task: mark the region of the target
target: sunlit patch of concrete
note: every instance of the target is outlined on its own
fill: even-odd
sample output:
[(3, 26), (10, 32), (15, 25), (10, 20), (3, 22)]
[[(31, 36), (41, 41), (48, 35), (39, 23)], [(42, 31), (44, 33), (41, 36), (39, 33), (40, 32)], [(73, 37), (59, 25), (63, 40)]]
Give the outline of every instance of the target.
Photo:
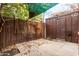
[(28, 56), (26, 55), (35, 56), (77, 56), (78, 54), (78, 44), (74, 43), (67, 42), (63, 41), (53, 41), (52, 39), (52, 41), (44, 39), (37, 39), (39, 40), (35, 40), (31, 41), (18, 44), (16, 44), (17, 47), (20, 51), (20, 53), (16, 55), (18, 55), (25, 56), (23, 55)]

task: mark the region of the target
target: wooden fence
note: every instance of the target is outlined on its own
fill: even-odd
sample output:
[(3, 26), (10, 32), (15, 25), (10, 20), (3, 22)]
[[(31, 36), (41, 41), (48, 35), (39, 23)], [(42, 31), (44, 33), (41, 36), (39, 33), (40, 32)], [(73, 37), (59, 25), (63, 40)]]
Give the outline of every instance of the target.
[(18, 20), (15, 20), (11, 18), (4, 18), (5, 20), (9, 20), (5, 22), (2, 28), (2, 31), (0, 33), (0, 48), (4, 48), (13, 44), (14, 44), (27, 41), (32, 40), (38, 39), (43, 37), (44, 35), (44, 29), (43, 24), (44, 26), (43, 22), (30, 22), (29, 20), (29, 22), (17, 19)]
[(79, 39), (79, 12), (77, 11), (69, 13), (61, 15), (60, 15), (46, 19), (46, 33), (47, 39), (48, 37), (54, 39), (59, 38), (59, 39), (67, 41), (72, 42), (78, 43)]
[[(44, 24), (45, 25), (43, 22), (34, 22), (28, 21), (30, 22), (24, 21), (19, 19), (15, 20), (12, 18), (8, 18), (4, 17), (5, 20), (9, 20), (5, 22), (2, 28), (2, 31), (0, 33), (0, 49), (3, 48), (4, 48), (11, 45), (22, 42), (33, 40), (41, 38), (44, 38), (45, 32), (44, 34), (45, 30)], [(53, 39), (60, 38), (62, 41), (62, 39), (66, 41), (78, 43), (79, 41), (79, 34), (78, 36), (79, 32), (79, 13), (77, 10), (76, 12), (72, 12), (67, 14), (61, 15), (47, 19), (46, 18), (46, 37), (48, 38), (49, 37)]]

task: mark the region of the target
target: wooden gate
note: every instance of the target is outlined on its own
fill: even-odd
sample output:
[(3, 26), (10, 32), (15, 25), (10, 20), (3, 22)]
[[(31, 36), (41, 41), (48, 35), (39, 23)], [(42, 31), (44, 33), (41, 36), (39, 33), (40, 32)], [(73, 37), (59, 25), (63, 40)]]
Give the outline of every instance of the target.
[(76, 12), (72, 12), (67, 14), (59, 15), (55, 17), (53, 17), (46, 19), (46, 36), (53, 39), (59, 38), (59, 39), (71, 42), (78, 43), (79, 37), (78, 33), (79, 31), (79, 14), (77, 10)]

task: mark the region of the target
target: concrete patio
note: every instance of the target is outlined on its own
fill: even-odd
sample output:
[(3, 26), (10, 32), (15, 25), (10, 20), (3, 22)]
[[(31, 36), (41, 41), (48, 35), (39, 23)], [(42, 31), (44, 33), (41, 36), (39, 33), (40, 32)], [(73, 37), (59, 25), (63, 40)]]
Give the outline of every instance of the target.
[(39, 40), (35, 40), (31, 41), (18, 44), (16, 44), (16, 47), (19, 49), (20, 53), (15, 55), (16, 57), (16, 55), (19, 56), (78, 56), (78, 44), (74, 43), (67, 42), (58, 40), (56, 41), (57, 40), (53, 40), (49, 41), (51, 40), (41, 39), (37, 39)]

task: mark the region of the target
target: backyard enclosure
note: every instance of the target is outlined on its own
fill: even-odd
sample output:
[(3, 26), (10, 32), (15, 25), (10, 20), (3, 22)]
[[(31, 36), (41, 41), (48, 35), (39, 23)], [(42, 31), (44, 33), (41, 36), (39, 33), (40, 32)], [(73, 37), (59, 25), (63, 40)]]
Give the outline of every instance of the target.
[(79, 28), (79, 12), (77, 11), (73, 12), (70, 12), (65, 14), (61, 14), (60, 16), (60, 14), (54, 17), (53, 17), (46, 19), (46, 31), (47, 37), (49, 37), (53, 39), (54, 39), (58, 38), (62, 40), (62, 39), (66, 41), (77, 43), (78, 43), (79, 35), (78, 36)]
[(6, 20), (2, 28), (2, 31), (0, 33), (0, 48), (4, 48), (11, 45), (22, 42), (33, 40), (41, 38), (44, 36), (43, 31), (44, 33), (44, 29), (43, 24), (44, 26), (43, 22), (38, 22), (26, 21), (19, 19), (15, 19), (15, 20), (12, 18), (4, 17), (5, 21)]
[(37, 22), (27, 21), (19, 19), (16, 19), (7, 17), (3, 17), (4, 20), (5, 18), (5, 22), (2, 28), (2, 31), (0, 33), (0, 48), (4, 48), (11, 45), (18, 43), (24, 42), (37, 39), (42, 38), (44, 38), (45, 36), (45, 28), (44, 30), (45, 26), (46, 25), (46, 38), (49, 38), (47, 37), (57, 40), (56, 38), (60, 38), (58, 39), (70, 42), (78, 43), (79, 37), (78, 33), (79, 31), (79, 20), (78, 15), (79, 17), (79, 12), (77, 11), (74, 12), (72, 12), (61, 15), (59, 15), (55, 17), (53, 17), (46, 19), (46, 23), (45, 25), (45, 23), (41, 21), (42, 22)]

